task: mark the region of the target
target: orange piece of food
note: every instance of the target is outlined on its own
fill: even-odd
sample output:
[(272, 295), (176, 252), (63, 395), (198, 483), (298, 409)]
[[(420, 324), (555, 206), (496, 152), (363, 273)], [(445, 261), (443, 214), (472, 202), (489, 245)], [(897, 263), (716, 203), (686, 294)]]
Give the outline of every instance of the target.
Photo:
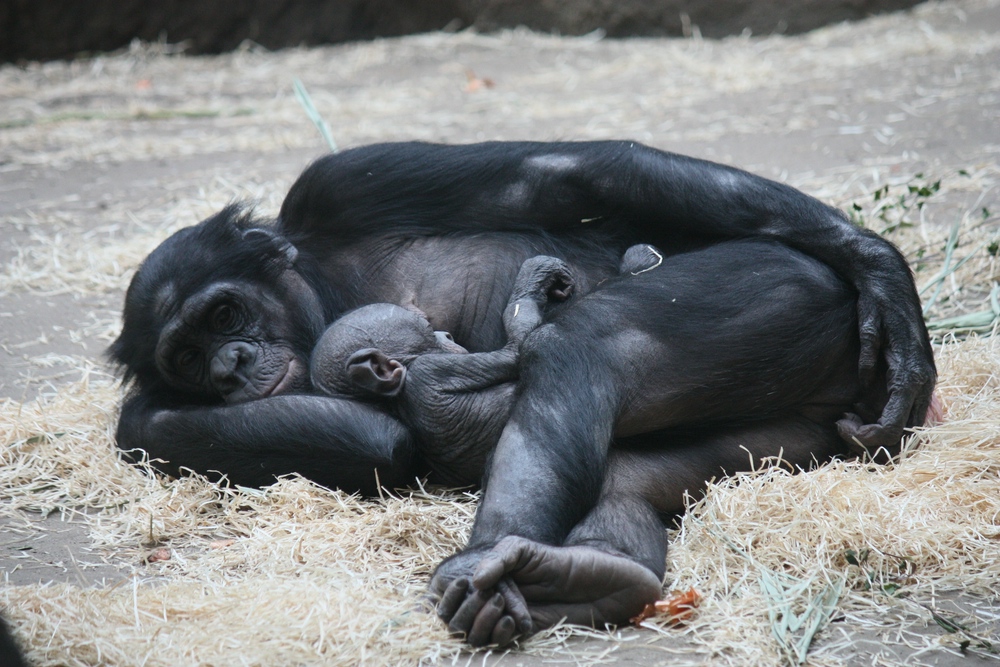
[(667, 598), (647, 604), (641, 612), (629, 620), (637, 626), (647, 619), (656, 616), (666, 616), (667, 623), (680, 623), (690, 618), (701, 600), (701, 596), (693, 587), (686, 591), (674, 591)]

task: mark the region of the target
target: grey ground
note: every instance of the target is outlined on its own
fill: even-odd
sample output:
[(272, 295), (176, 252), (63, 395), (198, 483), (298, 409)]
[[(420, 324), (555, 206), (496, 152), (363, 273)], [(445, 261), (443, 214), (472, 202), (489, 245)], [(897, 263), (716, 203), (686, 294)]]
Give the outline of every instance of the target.
[[(1000, 161), (1000, 51), (929, 50), (908, 57), (799, 78), (793, 87), (758, 85), (706, 88), (697, 99), (676, 99), (676, 107), (641, 104), (649, 73), (626, 68), (589, 76), (603, 61), (622, 57), (621, 46), (607, 40), (561, 48), (559, 40), (526, 41), (513, 48), (494, 41), (466, 40), (448, 48), (420, 48), (419, 41), (407, 42), (395, 60), (392, 40), (381, 44), (389, 57), (338, 75), (324, 92), (334, 98), (407, 92), (412, 84), (414, 99), (420, 98), (424, 85), (449, 76), (459, 91), (467, 69), (497, 82), (496, 108), (487, 100), (494, 90), (476, 91), (475, 108), (450, 123), (421, 125), (420, 102), (412, 118), (403, 110), (373, 129), (360, 120), (338, 132), (336, 116), (328, 117), (342, 143), (352, 145), (374, 140), (419, 138), (452, 142), (484, 139), (633, 137), (662, 148), (732, 164), (809, 189), (810, 182), (827, 186), (834, 174), (848, 181), (867, 170), (900, 175), (926, 171), (941, 173)], [(156, 225), (159, 209), (168, 209), (187, 199), (209, 202), (180, 222), (188, 224), (236, 194), (263, 195), (265, 208), (272, 207), (300, 170), (321, 151), (321, 144), (293, 106), (300, 140), (265, 142), (257, 150), (237, 141), (177, 155), (151, 150), (150, 155), (70, 154), (51, 160), (29, 161), (30, 141), (21, 139), (14, 124), (0, 125), (0, 264), (6, 266), (40, 237), (86, 238), (90, 229), (109, 242), (141, 233), (143, 226), (122, 220), (121, 229), (107, 229), (108, 213), (127, 201), (142, 224)], [(88, 357), (103, 369), (101, 356), (110, 339), (123, 296), (122, 286), (101, 290), (15, 284), (0, 296), (0, 395), (21, 402), (54, 387), (74, 369), (64, 358)], [(123, 575), (90, 549), (85, 525), (67, 516), (16, 515), (0, 520), (0, 569), (8, 586), (55, 580), (99, 585), (113, 583)], [(1000, 33), (1000, 5), (992, 1), (951, 4), (906, 20), (926, 32), (949, 35), (959, 46), (963, 39)], [(269, 133), (273, 127), (254, 127), (252, 118), (244, 126), (214, 118), (185, 117), (98, 123), (95, 134), (122, 132), (173, 141), (184, 133)], [(580, 77), (562, 113), (503, 107), (503, 88), (543, 86), (540, 71), (557, 66)], [(711, 661), (710, 656), (686, 654), (682, 638), (654, 639), (648, 631), (627, 631), (622, 645), (608, 657), (616, 665)], [(883, 633), (852, 629), (849, 623), (833, 623), (833, 632), (853, 633), (854, 649), (842, 655), (845, 665), (909, 661), (888, 619)], [(951, 598), (938, 602), (980, 622), (997, 633), (1000, 610), (987, 601)], [(987, 660), (944, 650), (918, 657), (927, 664), (965, 665)], [(616, 132), (617, 109), (600, 115), (601, 99), (611, 106), (625, 99), (638, 105)], [(53, 109), (87, 107), (88, 101), (46, 98), (42, 92), (38, 103)], [(514, 653), (497, 661), (504, 665), (537, 665), (541, 661)], [(864, 48), (896, 24), (860, 26), (868, 33)], [(836, 32), (827, 47), (850, 45), (851, 31)], [(317, 74), (306, 84), (322, 100), (325, 79)], [(452, 108), (446, 99), (427, 119), (445, 117)], [(540, 100), (560, 98), (559, 91), (538, 90)], [(808, 35), (787, 40), (812, 49)], [(842, 204), (845, 192), (819, 193)], [(267, 105), (275, 90), (255, 92)], [(589, 96), (598, 101), (597, 107), (576, 104)], [(607, 651), (607, 642), (597, 642), (595, 652)], [(254, 97), (244, 92), (238, 104)], [(931, 622), (925, 632), (940, 632)]]

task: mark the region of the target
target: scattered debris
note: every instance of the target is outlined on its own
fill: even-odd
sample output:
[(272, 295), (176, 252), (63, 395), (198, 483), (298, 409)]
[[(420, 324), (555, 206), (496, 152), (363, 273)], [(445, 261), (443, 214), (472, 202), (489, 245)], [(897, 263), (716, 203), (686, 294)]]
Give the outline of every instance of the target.
[(467, 82), (464, 91), (468, 93), (472, 93), (484, 89), (493, 89), (496, 84), (491, 78), (481, 78), (477, 77), (473, 70), (467, 68), (466, 72)]
[(144, 560), (147, 563), (167, 561), (171, 559), (171, 553), (170, 549), (161, 547), (154, 550), (147, 555)]
[(700, 604), (701, 596), (693, 587), (685, 591), (674, 591), (667, 598), (647, 604), (641, 612), (629, 621), (638, 627), (646, 619), (656, 616), (664, 616), (667, 623), (679, 623), (690, 619), (694, 613), (695, 608)]

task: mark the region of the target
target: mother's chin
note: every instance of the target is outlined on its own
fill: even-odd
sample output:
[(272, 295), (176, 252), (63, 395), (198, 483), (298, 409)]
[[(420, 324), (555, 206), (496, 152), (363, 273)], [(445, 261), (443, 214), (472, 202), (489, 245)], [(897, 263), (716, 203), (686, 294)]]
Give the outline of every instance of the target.
[(290, 352), (278, 372), (244, 382), (240, 388), (224, 396), (226, 404), (233, 405), (278, 395), (309, 392), (311, 388), (309, 374), (308, 363), (295, 354)]
[(272, 387), (270, 391), (262, 396), (269, 396), (308, 391), (311, 387), (308, 362), (304, 361), (297, 356), (293, 356), (289, 361), (284, 374)]

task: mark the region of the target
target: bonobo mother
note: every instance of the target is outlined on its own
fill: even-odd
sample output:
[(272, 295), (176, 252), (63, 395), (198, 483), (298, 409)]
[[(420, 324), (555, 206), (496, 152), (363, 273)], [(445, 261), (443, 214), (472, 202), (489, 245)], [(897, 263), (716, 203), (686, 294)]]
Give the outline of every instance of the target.
[[(760, 459), (797, 444), (796, 465), (826, 452), (829, 430), (867, 448), (896, 447), (905, 427), (923, 422), (936, 374), (913, 280), (904, 259), (888, 242), (849, 223), (841, 213), (789, 187), (738, 170), (625, 142), (495, 143), (458, 146), (408, 143), (367, 146), (319, 159), (293, 185), (274, 224), (262, 224), (234, 206), (167, 239), (140, 267), (126, 295), (123, 332), (109, 352), (133, 386), (118, 423), (118, 445), (125, 450), (144, 450), (172, 475), (182, 468), (225, 474), (234, 484), (266, 485), (277, 475), (298, 472), (324, 485), (370, 494), (382, 486), (402, 485), (426, 470), (412, 435), (379, 405), (312, 394), (308, 374), (309, 354), (325, 326), (347, 310), (376, 301), (418, 307), (432, 324), (474, 353), (503, 346), (502, 314), (520, 264), (533, 255), (555, 256), (573, 267), (576, 295), (603, 295), (601, 283), (615, 276), (625, 248), (642, 241), (673, 254), (736, 238), (771, 238), (823, 262), (856, 291), (858, 337), (853, 354), (865, 395), (881, 394), (881, 414), (840, 418), (816, 407), (817, 392), (798, 387), (808, 358), (769, 372), (788, 378), (776, 393), (740, 399), (735, 389), (754, 369), (740, 368), (719, 346), (766, 344), (757, 331), (739, 321), (705, 336), (704, 346), (670, 362), (698, 380), (699, 400), (685, 400), (688, 387), (670, 387), (670, 377), (657, 379), (659, 411), (633, 427), (627, 450), (658, 453), (665, 497), (656, 507), (635, 505), (634, 494), (619, 493), (614, 485), (630, 483), (628, 455), (621, 473), (605, 476), (610, 434), (623, 397), (603, 389), (608, 328), (643, 313), (646, 340), (657, 343), (656, 314), (642, 310), (650, 303), (669, 302), (665, 284), (633, 295), (623, 278), (597, 318), (576, 317), (573, 327), (544, 327), (528, 338), (517, 399), (490, 467), (469, 548), (440, 567), (432, 585), (443, 597), (440, 613), (473, 643), (499, 642), (566, 616), (578, 622), (622, 621), (662, 573), (665, 546), (656, 512), (677, 507), (681, 493), (721, 470), (733, 472), (751, 464), (743, 445)], [(804, 316), (770, 302), (770, 316), (798, 328)], [(721, 306), (731, 297), (752, 305), (752, 288), (714, 294)], [(727, 417), (718, 408), (742, 400)]]

